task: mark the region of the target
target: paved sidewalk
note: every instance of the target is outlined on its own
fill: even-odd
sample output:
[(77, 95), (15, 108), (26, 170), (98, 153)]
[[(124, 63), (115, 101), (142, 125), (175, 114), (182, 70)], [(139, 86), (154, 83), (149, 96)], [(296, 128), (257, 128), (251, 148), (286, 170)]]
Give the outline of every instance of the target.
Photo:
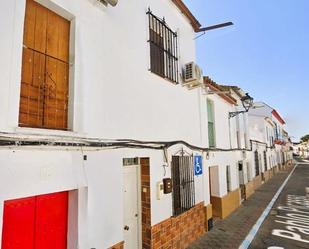
[(244, 201), (240, 207), (228, 217), (226, 219), (217, 221), (212, 230), (206, 233), (200, 238), (191, 244), (188, 248), (191, 249), (237, 249), (249, 232), (273, 197), (292, 169), (294, 167), (290, 167), (287, 171), (280, 171), (271, 179), (258, 188), (252, 196), (248, 200)]

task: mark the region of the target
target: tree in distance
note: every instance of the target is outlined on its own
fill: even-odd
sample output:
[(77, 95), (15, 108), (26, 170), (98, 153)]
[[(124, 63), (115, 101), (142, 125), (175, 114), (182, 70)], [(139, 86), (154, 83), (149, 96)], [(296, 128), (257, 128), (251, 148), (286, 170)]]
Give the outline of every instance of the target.
[(301, 137), (301, 141), (304, 142), (308, 142), (309, 138), (309, 134), (306, 134), (308, 135), (303, 135), (305, 136)]

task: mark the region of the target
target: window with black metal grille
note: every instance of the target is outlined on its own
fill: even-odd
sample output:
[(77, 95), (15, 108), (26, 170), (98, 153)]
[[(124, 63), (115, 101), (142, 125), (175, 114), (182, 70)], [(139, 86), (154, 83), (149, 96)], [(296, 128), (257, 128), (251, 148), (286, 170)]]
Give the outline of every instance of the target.
[(259, 155), (258, 151), (256, 151), (254, 152), (255, 166), (255, 170), (256, 176), (260, 175), (260, 171), (259, 160)]
[(160, 76), (169, 80), (174, 83), (178, 83), (178, 48), (177, 33), (172, 31), (167, 25), (164, 19), (161, 19), (154, 15), (152, 13), (149, 9), (147, 13), (149, 18), (149, 33), (150, 53), (150, 71)]
[(195, 205), (195, 196), (194, 179), (194, 175), (193, 156), (172, 156), (172, 163), (171, 168), (172, 172), (173, 192), (173, 215), (176, 216), (190, 209)]
[(265, 151), (263, 152), (264, 158), (264, 163), (265, 171), (269, 170), (268, 169), (267, 160), (267, 152)]

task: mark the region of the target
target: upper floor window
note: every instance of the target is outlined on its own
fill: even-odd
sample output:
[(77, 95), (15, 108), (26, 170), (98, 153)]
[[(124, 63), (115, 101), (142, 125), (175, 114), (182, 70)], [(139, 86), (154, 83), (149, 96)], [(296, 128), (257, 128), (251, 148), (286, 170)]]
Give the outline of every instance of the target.
[(68, 126), (68, 108), (69, 62), (69, 50), (70, 22), (52, 11), (32, 0), (27, 0), (25, 16), (22, 63), (21, 87), (20, 98), (19, 121), (19, 126), (26, 127), (41, 128), (58, 129), (65, 130)]
[(215, 129), (215, 121), (214, 108), (213, 101), (207, 99), (207, 107), (208, 125), (208, 135), (209, 147), (216, 147)]
[(175, 83), (178, 83), (178, 56), (177, 33), (172, 31), (167, 25), (164, 19), (161, 19), (152, 14), (150, 10), (147, 13), (149, 17), (149, 32), (150, 54), (150, 71), (154, 73)]

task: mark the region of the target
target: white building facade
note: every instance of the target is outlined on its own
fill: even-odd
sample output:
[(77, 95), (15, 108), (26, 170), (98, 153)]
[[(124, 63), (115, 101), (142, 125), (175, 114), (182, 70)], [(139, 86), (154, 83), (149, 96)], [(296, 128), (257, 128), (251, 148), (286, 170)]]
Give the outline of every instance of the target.
[[(239, 126), (235, 118), (230, 118), (230, 113), (237, 111), (237, 100), (227, 93), (223, 87), (217, 84), (208, 77), (204, 77), (204, 82), (206, 89), (209, 89), (203, 99), (207, 113), (203, 113), (207, 122), (207, 134), (204, 136), (208, 138), (207, 145), (209, 149), (206, 156), (206, 170), (205, 181), (210, 189), (205, 193), (209, 192), (209, 201), (212, 211), (213, 217), (225, 218), (236, 209), (240, 206), (241, 198), (240, 184), (243, 179), (242, 169), (243, 163), (243, 154), (241, 149), (240, 138), (239, 134), (244, 135), (244, 131)], [(241, 167), (241, 172), (238, 171)]]
[(287, 145), (287, 138), (285, 142), (283, 134), (284, 121), (277, 111), (268, 105), (262, 102), (255, 102), (253, 108), (249, 110), (249, 136), (253, 146), (251, 156), (252, 169), (254, 177), (252, 191), (258, 187), (261, 184), (270, 178), (279, 170), (285, 168), (285, 166), (292, 163), (292, 153)]
[[(206, 137), (201, 133), (200, 94), (198, 89), (189, 91), (180, 85), (184, 64), (196, 60), (194, 36), (200, 25), (181, 1), (122, 1), (114, 8), (94, 0), (40, 0), (6, 1), (2, 2), (0, 30), (8, 37), (1, 41), (1, 60), (0, 126), (1, 136), (0, 165), (0, 225), (3, 247), (12, 242), (10, 226), (28, 225), (32, 222), (18, 223), (12, 218), (18, 207), (44, 211), (56, 201), (62, 216), (58, 224), (50, 223), (45, 229), (50, 233), (50, 227), (57, 226), (60, 232), (44, 240), (53, 248), (158, 248), (165, 243), (175, 246), (191, 242), (205, 231), (205, 214), (207, 194), (204, 188), (204, 177), (194, 175), (191, 170), (185, 193), (180, 192), (180, 184), (175, 183), (171, 194), (171, 176), (179, 181), (184, 181), (182, 172), (172, 171), (171, 167), (181, 170), (180, 165), (193, 166), (196, 157), (199, 164), (204, 162), (203, 152), (190, 146), (205, 147)], [(177, 237), (169, 236), (168, 241), (160, 231), (163, 227), (182, 220), (185, 215), (196, 216), (198, 212), (198, 220), (189, 219)], [(32, 226), (15, 243), (39, 243), (28, 240), (34, 232), (39, 239), (42, 235)], [(38, 211), (20, 219), (38, 220), (47, 218)], [(190, 197), (190, 202), (184, 203), (183, 196)], [(194, 228), (197, 234), (189, 233)], [(45, 244), (39, 248), (48, 248)], [(58, 216), (49, 220), (57, 220)]]
[[(212, 227), (212, 215), (224, 218), (239, 206), (242, 198), (241, 185), (246, 185), (255, 177), (251, 140), (263, 141), (258, 149), (261, 154), (271, 142), (250, 128), (247, 113), (230, 117), (231, 112), (239, 111), (241, 94), (234, 89), (231, 94), (220, 94), (224, 89), (210, 82), (211, 90), (218, 93), (204, 95), (201, 88), (190, 89), (183, 87), (184, 69), (187, 64), (196, 61), (195, 36), (201, 26), (181, 0), (120, 1), (115, 7), (96, 0), (4, 0), (0, 12), (0, 34), (6, 34), (6, 39), (1, 39), (0, 80), (2, 88), (0, 94), (0, 237), (0, 247), (4, 249), (11, 245), (27, 248), (87, 249), (112, 248), (180, 248), (187, 245)], [(263, 118), (258, 125), (272, 127), (278, 121), (268, 121)], [(265, 167), (261, 165), (259, 169), (264, 172)]]

